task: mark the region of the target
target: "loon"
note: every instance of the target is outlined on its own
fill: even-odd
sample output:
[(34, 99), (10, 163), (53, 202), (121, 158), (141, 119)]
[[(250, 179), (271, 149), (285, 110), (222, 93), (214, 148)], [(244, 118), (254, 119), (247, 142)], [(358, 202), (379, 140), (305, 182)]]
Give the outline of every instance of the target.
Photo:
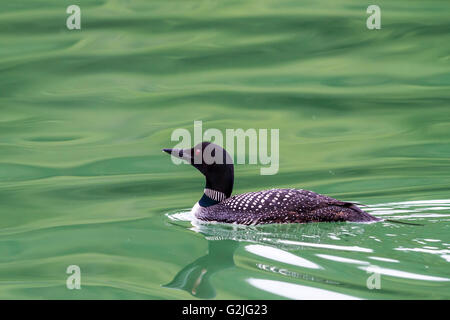
[[(234, 182), (234, 168), (232, 159), (226, 150), (215, 144), (208, 142), (202, 142), (190, 149), (163, 149), (163, 151), (176, 157), (187, 161), (202, 173), (206, 179), (204, 194), (191, 210), (196, 218), (202, 221), (251, 225), (277, 223), (341, 222), (345, 221), (356, 222), (372, 222), (381, 220), (360, 209), (355, 203), (342, 201), (310, 191), (301, 189), (273, 189), (247, 193), (231, 196)], [(209, 154), (211, 159), (206, 159), (204, 155)]]

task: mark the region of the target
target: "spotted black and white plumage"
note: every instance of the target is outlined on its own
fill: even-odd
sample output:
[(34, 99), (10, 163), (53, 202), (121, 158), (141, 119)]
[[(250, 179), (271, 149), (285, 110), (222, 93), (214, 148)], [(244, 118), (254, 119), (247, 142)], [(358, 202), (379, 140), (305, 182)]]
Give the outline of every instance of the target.
[(360, 209), (353, 203), (339, 201), (330, 197), (318, 194), (311, 191), (295, 189), (273, 189), (256, 192), (251, 192), (237, 195), (227, 199), (215, 205), (198, 209), (195, 214), (198, 219), (206, 221), (212, 221), (250, 225), (273, 223), (296, 223), (319, 222), (358, 221), (358, 222), (369, 221), (375, 221), (376, 219)]
[[(338, 222), (343, 221), (363, 222), (378, 221), (381, 219), (374, 217), (362, 210), (354, 203), (341, 201), (310, 191), (299, 189), (273, 189), (247, 193), (231, 196), (234, 180), (234, 168), (229, 154), (219, 146), (207, 142), (203, 142), (190, 149), (164, 149), (164, 151), (170, 153), (174, 156), (187, 160), (206, 177), (206, 184), (203, 196), (191, 211), (199, 220), (250, 225), (276, 223)], [(199, 156), (206, 150), (211, 150), (211, 144), (213, 148), (210, 158), (219, 155), (221, 161), (197, 161)]]

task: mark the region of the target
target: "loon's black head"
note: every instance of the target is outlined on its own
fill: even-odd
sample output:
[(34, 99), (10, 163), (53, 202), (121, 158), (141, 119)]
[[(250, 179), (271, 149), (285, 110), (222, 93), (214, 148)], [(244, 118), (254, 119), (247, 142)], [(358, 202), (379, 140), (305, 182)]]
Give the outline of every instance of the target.
[(174, 156), (185, 160), (200, 171), (206, 178), (206, 185), (205, 187), (211, 190), (218, 191), (226, 195), (226, 198), (230, 197), (232, 192), (234, 180), (234, 171), (232, 158), (223, 148), (215, 144), (208, 142), (202, 142), (190, 149), (164, 149), (162, 150)]

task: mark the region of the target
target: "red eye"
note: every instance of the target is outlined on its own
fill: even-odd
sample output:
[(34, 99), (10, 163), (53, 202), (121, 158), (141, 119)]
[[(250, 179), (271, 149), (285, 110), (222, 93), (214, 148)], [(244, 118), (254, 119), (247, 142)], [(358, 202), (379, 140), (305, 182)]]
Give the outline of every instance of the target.
[(200, 149), (196, 149), (196, 151), (195, 151), (197, 155), (200, 154)]

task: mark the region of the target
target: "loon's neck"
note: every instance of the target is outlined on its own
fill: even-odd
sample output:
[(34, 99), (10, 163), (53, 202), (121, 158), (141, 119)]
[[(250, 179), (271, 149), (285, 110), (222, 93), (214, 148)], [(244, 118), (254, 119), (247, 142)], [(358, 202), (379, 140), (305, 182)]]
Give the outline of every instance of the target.
[(205, 187), (203, 197), (199, 200), (198, 204), (202, 207), (208, 207), (219, 203), (226, 199), (227, 197), (225, 193), (211, 189)]

